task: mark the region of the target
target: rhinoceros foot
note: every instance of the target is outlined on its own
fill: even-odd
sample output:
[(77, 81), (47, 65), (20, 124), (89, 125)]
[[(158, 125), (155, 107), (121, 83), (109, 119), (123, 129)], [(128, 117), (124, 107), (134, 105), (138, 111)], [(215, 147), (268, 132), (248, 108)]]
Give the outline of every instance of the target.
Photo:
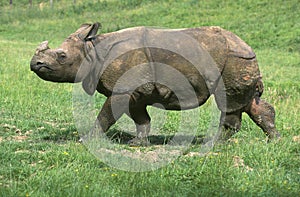
[(150, 141), (146, 138), (148, 137), (142, 138), (134, 137), (136, 138), (131, 139), (133, 140), (128, 141), (128, 144), (131, 146), (150, 146)]

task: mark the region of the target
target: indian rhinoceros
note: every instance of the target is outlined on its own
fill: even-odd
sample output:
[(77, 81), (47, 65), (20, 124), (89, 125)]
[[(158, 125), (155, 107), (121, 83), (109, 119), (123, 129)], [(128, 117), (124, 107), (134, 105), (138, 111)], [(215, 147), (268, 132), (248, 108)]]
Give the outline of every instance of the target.
[[(95, 91), (104, 94), (107, 98), (97, 118), (99, 129), (105, 132), (125, 113), (135, 122), (137, 134), (129, 143), (143, 145), (148, 143), (147, 137), (150, 130), (150, 118), (146, 109), (147, 105), (155, 105), (168, 110), (181, 110), (195, 108), (205, 103), (210, 96), (214, 95), (217, 105), (221, 112), (219, 129), (220, 131), (219, 140), (227, 140), (241, 128), (242, 113), (246, 112), (250, 117), (265, 133), (269, 139), (279, 138), (280, 134), (275, 127), (275, 110), (270, 104), (260, 98), (264, 89), (255, 53), (247, 44), (234, 34), (219, 27), (208, 27), (177, 29), (172, 30), (155, 28), (139, 27), (130, 28), (114, 32), (97, 35), (100, 23), (93, 24), (83, 24), (76, 32), (71, 34), (57, 49), (50, 49), (47, 41), (42, 42), (38, 47), (30, 63), (31, 70), (44, 80), (56, 82), (81, 82), (86, 93), (93, 95)], [(181, 84), (178, 73), (184, 76), (188, 85)], [(122, 80), (120, 79), (132, 70), (136, 70)]]

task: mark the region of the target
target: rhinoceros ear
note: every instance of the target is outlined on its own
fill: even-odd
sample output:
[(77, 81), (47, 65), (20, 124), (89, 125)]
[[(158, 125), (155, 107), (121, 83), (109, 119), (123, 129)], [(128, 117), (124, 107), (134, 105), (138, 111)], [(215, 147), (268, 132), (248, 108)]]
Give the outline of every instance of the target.
[(99, 28), (100, 26), (101, 28), (101, 24), (97, 22), (98, 23), (90, 24), (85, 24), (81, 25), (81, 27), (74, 33), (78, 33), (78, 37), (82, 40), (89, 40), (91, 39), (96, 35)]

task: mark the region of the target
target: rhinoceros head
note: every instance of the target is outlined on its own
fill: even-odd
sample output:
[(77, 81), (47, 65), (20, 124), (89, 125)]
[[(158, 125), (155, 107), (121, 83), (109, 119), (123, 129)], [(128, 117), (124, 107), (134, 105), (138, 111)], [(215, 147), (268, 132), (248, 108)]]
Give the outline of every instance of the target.
[(48, 41), (44, 41), (38, 46), (32, 59), (30, 63), (31, 70), (33, 71), (41, 78), (48, 81), (59, 82), (68, 82), (73, 83), (82, 81), (87, 74), (83, 71), (78, 73), (79, 68), (85, 56), (85, 47), (86, 43), (95, 36), (98, 30), (100, 23), (96, 23), (94, 24), (83, 24), (76, 32), (72, 34), (63, 42), (59, 48), (55, 49), (50, 49), (48, 45)]

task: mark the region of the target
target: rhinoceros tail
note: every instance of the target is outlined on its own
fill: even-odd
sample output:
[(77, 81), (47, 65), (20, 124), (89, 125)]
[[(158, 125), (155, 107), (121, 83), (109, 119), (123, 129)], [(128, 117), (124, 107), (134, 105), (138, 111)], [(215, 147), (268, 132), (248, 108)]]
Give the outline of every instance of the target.
[(260, 76), (257, 82), (256, 87), (256, 93), (258, 97), (261, 97), (262, 93), (263, 95), (264, 87), (262, 79), (262, 76)]

